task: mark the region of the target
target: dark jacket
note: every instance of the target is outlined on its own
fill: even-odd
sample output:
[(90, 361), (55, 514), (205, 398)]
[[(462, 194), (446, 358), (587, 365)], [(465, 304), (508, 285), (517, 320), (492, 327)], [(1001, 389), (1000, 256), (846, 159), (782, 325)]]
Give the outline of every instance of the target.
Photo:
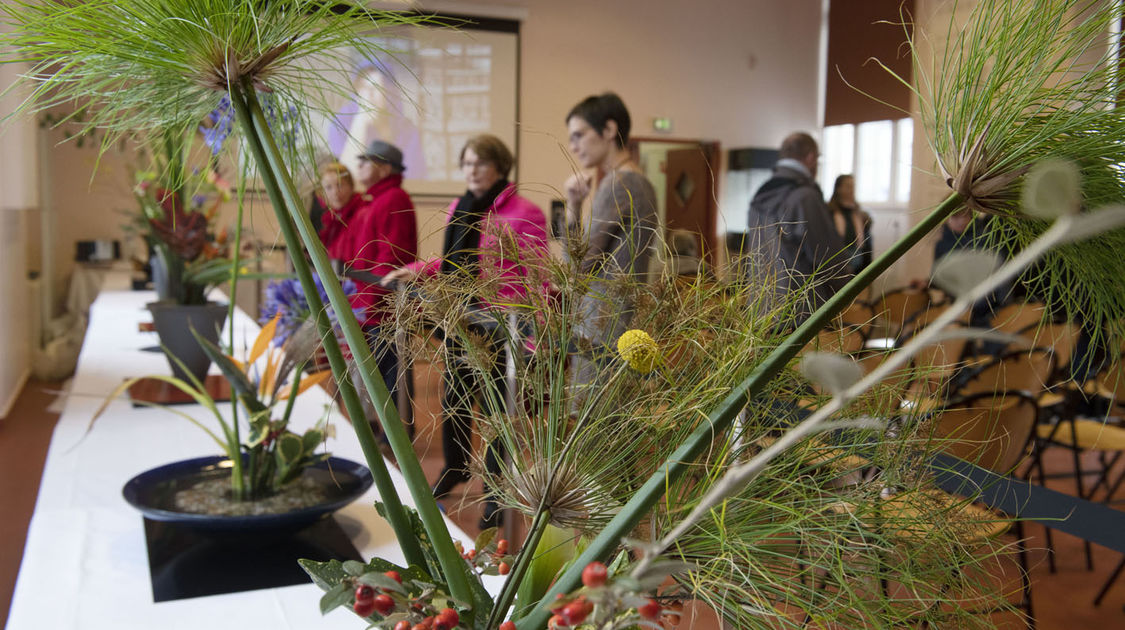
[(794, 299), (796, 320), (801, 321), (844, 285), (848, 275), (841, 254), (843, 245), (818, 186), (806, 174), (780, 165), (774, 169), (774, 176), (756, 192), (750, 206), (748, 224), (748, 256), (747, 267), (751, 280), (773, 288), (773, 295), (767, 295), (767, 307), (776, 307)]

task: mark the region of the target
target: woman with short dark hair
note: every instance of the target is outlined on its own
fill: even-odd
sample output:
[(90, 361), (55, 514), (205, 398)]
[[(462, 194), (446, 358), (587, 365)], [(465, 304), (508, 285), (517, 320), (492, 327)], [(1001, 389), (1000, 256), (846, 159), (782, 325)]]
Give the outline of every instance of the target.
[[(586, 98), (571, 109), (566, 118), (570, 150), (583, 170), (572, 175), (564, 185), (571, 236), (585, 239), (585, 254), (579, 265), (581, 271), (597, 278), (581, 301), (577, 332), (583, 345), (589, 344), (589, 351), (574, 358), (573, 384), (584, 385), (595, 382), (600, 358), (626, 329), (632, 317), (633, 305), (627, 296), (615, 295), (609, 280), (613, 277), (628, 276), (643, 282), (647, 275), (657, 228), (656, 192), (627, 148), (631, 122), (627, 108), (617, 94), (605, 93)], [(587, 196), (590, 200), (589, 218), (583, 221), (581, 207)]]

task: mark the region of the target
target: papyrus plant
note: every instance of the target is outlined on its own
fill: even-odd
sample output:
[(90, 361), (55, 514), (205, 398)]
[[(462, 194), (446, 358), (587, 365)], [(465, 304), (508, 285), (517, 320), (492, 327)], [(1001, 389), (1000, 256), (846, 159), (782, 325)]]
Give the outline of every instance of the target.
[[(318, 273), (385, 429), (417, 509), (419, 529), (397, 496), (367, 423), (353, 424), (390, 521), (409, 564), (424, 571), (460, 606), (462, 626), (495, 629), (504, 617), (532, 554), (521, 554), (497, 603), (484, 594), (453, 545), (410, 443), (325, 253), (304, 212), (290, 169), (312, 164), (296, 142), (278, 142), (261, 99), (267, 93), (274, 106), (308, 120), (309, 112), (326, 111), (331, 93), (349, 88), (325, 80), (326, 70), (346, 72), (350, 50), (371, 61), (381, 50), (363, 35), (382, 26), (417, 20), (402, 14), (373, 12), (350, 2), (215, 0), (94, 0), (75, 2), (14, 0), (3, 4), (0, 15), (11, 31), (2, 35), (6, 60), (28, 62), (31, 93), (18, 115), (61, 105), (77, 108), (91, 128), (105, 129), (108, 143), (127, 133), (152, 142), (163, 130), (191, 131), (226, 98), (234, 111), (238, 134), (270, 198), (289, 251), (308, 253), (292, 257), (314, 314), (344, 404), (352, 418), (364, 416), (312, 277)], [(762, 354), (733, 373), (724, 387), (709, 393), (713, 402), (669, 445), (662, 463), (630, 488), (630, 497), (613, 512), (541, 600), (521, 607), (519, 629), (544, 628), (555, 595), (574, 591), (588, 562), (608, 559), (646, 519), (662, 536), (685, 516), (675, 509), (679, 496), (670, 489), (707, 486), (724, 473), (722, 465), (696, 466), (749, 403), (762, 407), (797, 353), (871, 282), (962, 205), (1003, 215), (1013, 237), (996, 241), (1019, 248), (1045, 229), (1045, 222), (1021, 217), (1015, 201), (1029, 166), (1048, 156), (1064, 156), (1081, 167), (1087, 206), (1121, 198), (1120, 155), (1121, 116), (1110, 105), (1116, 96), (1118, 66), (1101, 64), (1071, 75), (1072, 59), (1103, 44), (1107, 25), (1121, 18), (1118, 3), (1101, 3), (1078, 16), (1087, 3), (1063, 0), (982, 2), (965, 32), (950, 32), (953, 50), (935, 73), (919, 72), (924, 124), (954, 192), (789, 336), (762, 347)], [(1101, 281), (1118, 260), (1107, 256), (1119, 232), (1097, 238), (1093, 248), (1072, 246), (1045, 260), (1044, 296), (1072, 306), (1087, 300), (1095, 305), (1084, 312), (1107, 321), (1125, 304), (1117, 276)], [(756, 601), (778, 601), (815, 611), (823, 594), (811, 588), (787, 589), (751, 571), (743, 575), (746, 591), (760, 595)], [(700, 535), (691, 543), (681, 536), (679, 544), (701, 558), (743, 534), (714, 536), (728, 521), (691, 528)], [(873, 602), (865, 619), (893, 622), (903, 617), (893, 597)], [(734, 619), (762, 618), (771, 612), (760, 606), (746, 611), (735, 593), (731, 601), (709, 600), (719, 608), (738, 611)], [(936, 601), (948, 586), (937, 579), (926, 593)], [(783, 472), (771, 463), (770, 470), (792, 479), (804, 479), (799, 469)], [(780, 515), (797, 508), (780, 500), (770, 504)], [(848, 563), (847, 556), (817, 556), (826, 563)], [(771, 535), (774, 540), (796, 533), (782, 525)], [(656, 511), (665, 496), (668, 512)], [(692, 578), (705, 581), (707, 567)], [(795, 454), (791, 466), (804, 466)], [(742, 558), (752, 568), (753, 555)]]

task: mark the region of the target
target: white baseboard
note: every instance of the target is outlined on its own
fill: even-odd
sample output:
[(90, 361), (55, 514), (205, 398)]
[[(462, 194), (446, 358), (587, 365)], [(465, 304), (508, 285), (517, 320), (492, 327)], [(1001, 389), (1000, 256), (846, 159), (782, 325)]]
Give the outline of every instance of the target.
[(0, 420), (5, 419), (11, 410), (26, 384), (31, 374), (30, 368), (24, 370), (17, 382), (17, 384), (12, 393), (0, 409)]

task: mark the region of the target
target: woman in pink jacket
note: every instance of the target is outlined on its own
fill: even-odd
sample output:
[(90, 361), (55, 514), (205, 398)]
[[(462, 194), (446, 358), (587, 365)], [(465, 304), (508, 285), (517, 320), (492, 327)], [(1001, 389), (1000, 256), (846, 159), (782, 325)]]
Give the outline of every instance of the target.
[[(514, 162), (513, 156), (501, 140), (491, 135), (480, 135), (469, 139), (461, 151), (460, 162), (467, 185), (467, 192), (451, 204), (441, 256), (403, 267), (387, 275), (384, 283), (429, 275), (468, 273), (500, 282), (496, 293), (502, 298), (517, 298), (526, 292), (527, 277), (539, 275), (539, 265), (547, 256), (546, 218), (540, 208), (517, 194), (507, 179)], [(473, 418), (472, 406), (475, 399), (486, 412), (504, 412), (495, 408), (496, 397), (484, 394), (489, 388), (471, 370), (454, 359), (463, 351), (451, 336), (446, 336), (447, 364), (443, 373), (442, 438), (445, 465), (433, 489), (436, 497), (448, 496), (456, 486), (470, 479), (468, 468)], [(486, 466), (490, 472), (499, 472), (504, 455), (498, 439), (486, 448)], [(485, 501), (481, 529), (498, 525), (501, 513), (492, 499)], [(503, 392), (505, 353), (498, 348), (492, 391)], [(500, 251), (511, 250), (501, 244), (513, 241), (518, 256), (500, 255)]]

